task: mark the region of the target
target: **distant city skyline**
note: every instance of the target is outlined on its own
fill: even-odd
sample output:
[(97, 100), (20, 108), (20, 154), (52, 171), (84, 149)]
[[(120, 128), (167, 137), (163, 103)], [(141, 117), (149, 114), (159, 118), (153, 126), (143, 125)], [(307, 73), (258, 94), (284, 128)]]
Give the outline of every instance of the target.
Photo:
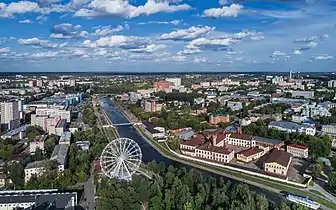
[(194, 72), (287, 72), (335, 72), (335, 45), (333, 39), (336, 34), (336, 0), (321, 1), (315, 0), (283, 1), (279, 0), (269, 1), (264, 0), (246, 1), (222, 0), (207, 1), (195, 0), (142, 0), (136, 1), (114, 0), (48, 0), (0, 1), (0, 27), (7, 30), (0, 30), (0, 72), (114, 72), (118, 73), (165, 72), (187, 73)]

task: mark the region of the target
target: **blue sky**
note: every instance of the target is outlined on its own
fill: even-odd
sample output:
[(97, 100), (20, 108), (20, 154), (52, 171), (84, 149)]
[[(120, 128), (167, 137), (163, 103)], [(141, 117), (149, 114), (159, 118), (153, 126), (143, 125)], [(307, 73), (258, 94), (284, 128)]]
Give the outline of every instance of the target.
[(44, 72), (100, 71), (123, 72), (148, 72), (233, 71), (297, 71), (331, 72), (336, 70), (335, 54), (336, 46), (334, 39), (336, 35), (336, 0), (216, 0), (53, 0), (32, 0), (22, 1), (0, 0), (0, 72), (12, 71), (19, 72), (35, 71)]

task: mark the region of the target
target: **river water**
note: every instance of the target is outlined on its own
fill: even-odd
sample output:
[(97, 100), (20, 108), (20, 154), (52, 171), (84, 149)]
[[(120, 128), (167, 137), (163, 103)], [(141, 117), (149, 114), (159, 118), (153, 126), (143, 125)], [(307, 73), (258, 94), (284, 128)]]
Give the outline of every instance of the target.
[[(141, 149), (142, 153), (142, 162), (150, 162), (154, 160), (157, 162), (164, 162), (167, 166), (170, 165), (178, 166), (188, 168), (186, 169), (191, 169), (192, 167), (176, 162), (164, 157), (149, 144), (146, 141), (137, 131), (133, 126), (117, 126), (117, 130), (120, 136), (120, 137), (124, 137), (132, 139), (137, 142)], [(104, 109), (110, 120), (114, 123), (130, 123), (121, 111), (111, 100), (107, 98), (103, 98), (102, 101), (104, 105)], [(268, 200), (274, 203), (279, 203), (284, 200), (284, 197), (275, 193), (250, 185), (250, 189), (253, 191), (264, 194)], [(215, 177), (219, 177), (219, 175), (214, 174), (198, 169), (197, 170), (201, 171), (205, 176), (210, 174)], [(239, 181), (235, 180), (225, 177), (223, 177), (224, 180), (228, 180), (235, 184), (242, 183)]]

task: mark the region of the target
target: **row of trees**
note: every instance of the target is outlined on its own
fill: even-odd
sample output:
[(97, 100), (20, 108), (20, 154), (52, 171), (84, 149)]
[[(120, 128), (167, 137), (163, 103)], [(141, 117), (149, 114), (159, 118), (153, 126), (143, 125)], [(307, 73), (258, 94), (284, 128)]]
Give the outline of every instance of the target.
[(90, 125), (88, 126), (93, 127), (97, 124), (96, 123), (97, 118), (93, 110), (92, 105), (93, 104), (87, 104), (84, 106), (83, 113), (83, 121), (84, 123)]
[(130, 210), (147, 209), (158, 210), (162, 209), (169, 210), (220, 210), (233, 209), (266, 210), (270, 209), (285, 210), (304, 210), (308, 209), (305, 207), (283, 203), (278, 206), (273, 205), (263, 194), (259, 194), (251, 191), (247, 185), (243, 184), (234, 185), (229, 182), (225, 182), (222, 178), (218, 179), (210, 175), (205, 176), (201, 173), (193, 169), (188, 171), (184, 168), (181, 169), (172, 167), (165, 168), (164, 164), (152, 164), (148, 166), (158, 174), (151, 181), (142, 176), (134, 176), (131, 183), (122, 182), (118, 182), (114, 179), (103, 178), (99, 184), (98, 193), (100, 198), (97, 204), (98, 209), (126, 209)]
[(259, 120), (258, 122), (252, 123), (248, 126), (244, 128), (244, 133), (251, 135), (283, 140), (287, 144), (300, 144), (305, 145), (309, 147), (309, 153), (311, 158), (315, 159), (319, 157), (328, 157), (331, 151), (331, 139), (326, 135), (319, 137), (311, 136), (303, 134), (295, 133), (289, 133), (280, 131), (273, 129), (268, 129), (268, 121)]
[(269, 104), (257, 110), (255, 110), (255, 113), (262, 114), (280, 114), (282, 113), (287, 109), (291, 107), (289, 104), (281, 103), (278, 103), (274, 104)]

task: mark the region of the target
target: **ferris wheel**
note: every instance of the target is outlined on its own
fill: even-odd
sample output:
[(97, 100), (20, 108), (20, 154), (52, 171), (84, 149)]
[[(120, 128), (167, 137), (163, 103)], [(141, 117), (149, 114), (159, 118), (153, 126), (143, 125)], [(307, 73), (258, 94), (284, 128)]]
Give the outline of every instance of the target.
[(100, 165), (102, 170), (104, 174), (110, 178), (117, 178), (115, 179), (130, 181), (133, 175), (138, 169), (142, 159), (142, 153), (140, 148), (138, 144), (134, 140), (127, 138), (119, 138), (111, 141), (104, 149), (101, 155), (100, 160)]

